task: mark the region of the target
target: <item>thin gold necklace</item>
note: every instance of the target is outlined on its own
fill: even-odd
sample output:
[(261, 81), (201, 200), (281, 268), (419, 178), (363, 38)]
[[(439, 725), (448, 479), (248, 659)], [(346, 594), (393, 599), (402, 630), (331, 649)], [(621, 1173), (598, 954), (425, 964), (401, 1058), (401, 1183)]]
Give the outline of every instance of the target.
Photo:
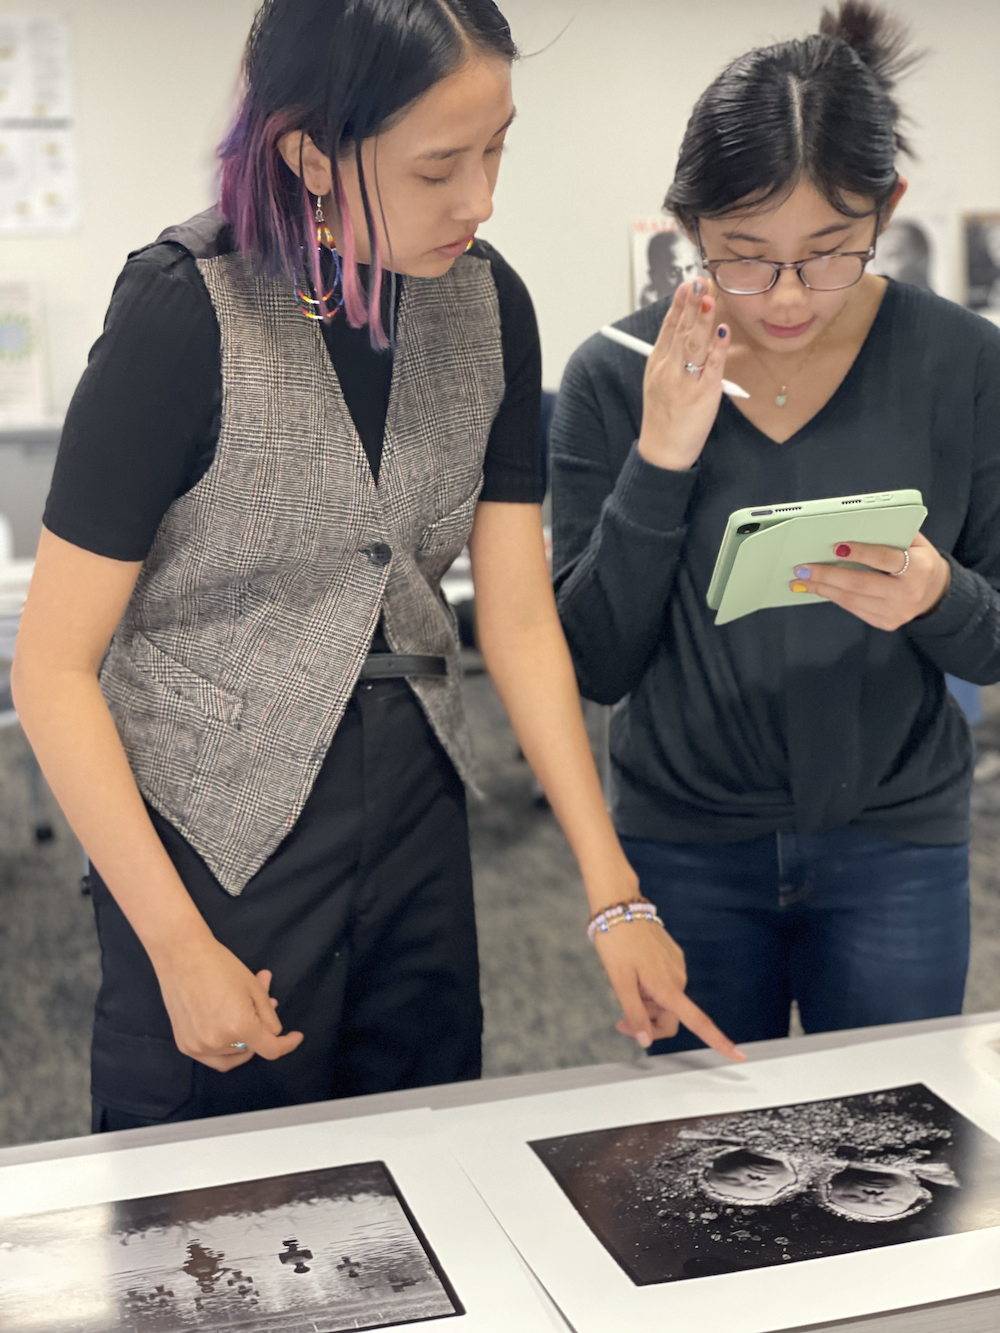
[(809, 350), (805, 359), (786, 382), (779, 385), (778, 381), (774, 380), (771, 372), (749, 339), (746, 345), (748, 349), (762, 367), (767, 375), (779, 388), (774, 400), (777, 407), (784, 408), (788, 400), (788, 389), (795, 380), (799, 377), (825, 340), (846, 307), (846, 302), (830, 322), (827, 327)]

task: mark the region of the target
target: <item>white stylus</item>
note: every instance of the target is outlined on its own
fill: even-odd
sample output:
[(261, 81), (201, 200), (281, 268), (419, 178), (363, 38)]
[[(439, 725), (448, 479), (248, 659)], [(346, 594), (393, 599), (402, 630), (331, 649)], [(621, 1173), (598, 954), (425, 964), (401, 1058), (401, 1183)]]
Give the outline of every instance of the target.
[[(605, 325), (600, 330), (601, 335), (612, 341), (641, 355), (648, 357), (653, 351), (653, 345), (626, 333), (610, 325)], [(722, 384), (723, 392), (732, 397), (750, 399), (749, 393), (733, 382), (723, 379)]]

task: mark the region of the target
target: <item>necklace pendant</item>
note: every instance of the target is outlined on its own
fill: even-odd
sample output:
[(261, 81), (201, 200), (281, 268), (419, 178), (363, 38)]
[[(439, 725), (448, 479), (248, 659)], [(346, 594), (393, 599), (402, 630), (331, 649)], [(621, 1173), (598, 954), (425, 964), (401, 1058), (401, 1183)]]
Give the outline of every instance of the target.
[(775, 402), (778, 407), (783, 408), (787, 402), (787, 394), (783, 392), (775, 396)]

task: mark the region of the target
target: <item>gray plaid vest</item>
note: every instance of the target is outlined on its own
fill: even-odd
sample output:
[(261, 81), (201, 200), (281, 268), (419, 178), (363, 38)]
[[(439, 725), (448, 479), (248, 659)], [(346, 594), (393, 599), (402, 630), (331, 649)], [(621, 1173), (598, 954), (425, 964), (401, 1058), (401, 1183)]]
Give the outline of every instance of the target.
[(220, 324), (223, 374), (223, 417), (216, 455), (206, 475), (166, 513), (102, 668), (100, 680), (141, 792), (195, 847), (226, 891), (236, 896), (292, 829), (306, 801), (355, 685), (380, 615), (394, 652), (446, 656), (449, 674), (410, 682), (437, 736), (466, 781), (471, 778), (471, 750), (462, 710), (455, 620), (440, 591), (440, 580), (468, 539), (481, 486), (487, 438), (504, 393), (499, 307), (488, 262), (467, 254), (440, 280), (406, 279), (399, 311), (398, 340), (379, 482), (375, 484), (318, 326), (302, 317), (287, 283), (260, 277), (242, 255), (221, 254), (198, 261)]

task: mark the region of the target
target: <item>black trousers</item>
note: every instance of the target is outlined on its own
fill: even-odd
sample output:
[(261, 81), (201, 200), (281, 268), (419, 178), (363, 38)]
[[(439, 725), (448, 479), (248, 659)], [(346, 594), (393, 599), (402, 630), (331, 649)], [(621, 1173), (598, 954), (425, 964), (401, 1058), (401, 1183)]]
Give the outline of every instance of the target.
[(92, 1051), (93, 1125), (95, 1132), (269, 1108), (480, 1077), (482, 1019), (465, 798), (461, 782), (405, 680), (359, 684), (296, 827), (236, 899), (223, 890), (194, 850), (169, 822), (151, 811), (157, 831), (190, 894), (214, 935), (253, 971), (269, 968), (284, 1030), (301, 1030), (306, 1036), (298, 1050), (272, 1063), (256, 1058), (222, 1075), (178, 1051), (153, 968), (140, 942), (97, 873), (91, 872), (103, 967)]

